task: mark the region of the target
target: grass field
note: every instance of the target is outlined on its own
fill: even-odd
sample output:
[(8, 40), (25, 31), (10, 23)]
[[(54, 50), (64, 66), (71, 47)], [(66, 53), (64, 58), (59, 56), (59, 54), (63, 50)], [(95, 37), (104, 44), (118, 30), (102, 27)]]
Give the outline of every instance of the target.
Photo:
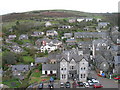
[(34, 59), (30, 56), (23, 56), (23, 59), (25, 63), (29, 63), (34, 62)]

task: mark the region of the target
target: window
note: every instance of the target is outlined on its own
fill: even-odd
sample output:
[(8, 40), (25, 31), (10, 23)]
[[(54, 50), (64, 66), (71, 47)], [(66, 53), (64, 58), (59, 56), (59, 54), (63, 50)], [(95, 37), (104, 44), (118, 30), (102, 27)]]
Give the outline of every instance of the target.
[(62, 79), (65, 79), (66, 77), (66, 75), (64, 74), (62, 74)]
[(83, 77), (82, 73), (81, 75), (81, 79)]
[(66, 68), (63, 69), (66, 70)]
[(83, 78), (85, 78), (86, 74), (85, 76), (85, 73)]
[(81, 70), (83, 69), (82, 67)]
[(71, 69), (74, 69), (74, 66), (72, 66)]
[(86, 69), (84, 66), (84, 71)]
[(60, 69), (63, 70), (63, 68)]

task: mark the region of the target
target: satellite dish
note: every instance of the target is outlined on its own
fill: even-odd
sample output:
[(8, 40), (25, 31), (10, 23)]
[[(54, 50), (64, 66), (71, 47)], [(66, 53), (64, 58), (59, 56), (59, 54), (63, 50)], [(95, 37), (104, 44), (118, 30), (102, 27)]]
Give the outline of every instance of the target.
[(104, 71), (108, 71), (109, 67), (109, 64), (106, 62), (102, 62), (100, 66), (100, 69)]

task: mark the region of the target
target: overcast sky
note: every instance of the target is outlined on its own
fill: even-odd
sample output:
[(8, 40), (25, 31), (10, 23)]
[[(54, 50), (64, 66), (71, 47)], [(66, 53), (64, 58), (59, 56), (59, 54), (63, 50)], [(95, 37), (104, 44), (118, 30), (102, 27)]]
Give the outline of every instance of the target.
[(108, 12), (118, 12), (118, 4), (119, 0), (1, 0), (0, 3), (1, 3), (0, 6), (0, 15), (3, 14), (5, 14), (15, 12), (23, 12), (35, 10), (42, 10), (55, 9), (59, 9), (74, 10), (82, 11), (87, 12), (96, 12), (98, 13), (105, 12), (103, 13)]

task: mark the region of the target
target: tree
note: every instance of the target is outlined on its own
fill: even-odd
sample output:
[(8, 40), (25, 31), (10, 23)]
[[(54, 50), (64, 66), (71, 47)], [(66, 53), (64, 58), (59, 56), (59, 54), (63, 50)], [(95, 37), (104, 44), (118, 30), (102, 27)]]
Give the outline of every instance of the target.
[(10, 52), (7, 52), (3, 53), (2, 59), (3, 59), (2, 63), (4, 64), (2, 65), (9, 64), (15, 64), (17, 59), (15, 54)]

